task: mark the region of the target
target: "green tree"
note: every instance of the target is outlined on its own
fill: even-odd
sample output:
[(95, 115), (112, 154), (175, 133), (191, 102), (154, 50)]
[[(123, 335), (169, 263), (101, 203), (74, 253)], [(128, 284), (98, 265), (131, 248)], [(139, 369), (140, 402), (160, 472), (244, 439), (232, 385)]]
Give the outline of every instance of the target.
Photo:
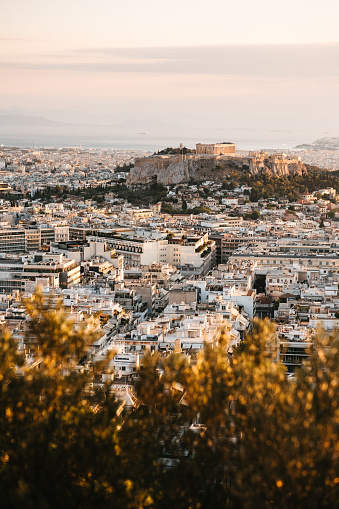
[(254, 210), (250, 215), (251, 219), (256, 220), (260, 217), (260, 212), (258, 210)]
[(243, 347), (231, 351), (227, 325), (196, 355), (147, 353), (136, 384), (137, 404), (133, 411), (120, 414), (119, 407), (110, 393), (109, 385), (97, 390), (89, 386), (103, 369), (108, 367), (109, 358), (89, 372), (79, 372), (78, 368), (88, 353), (94, 336), (87, 330), (75, 328), (59, 302), (45, 301), (39, 293), (25, 303), (30, 319), (26, 339), (40, 358), (40, 370), (24, 364), (8, 331), (3, 330), (0, 339), (0, 498), (2, 507), (54, 508), (63, 506), (73, 508), (105, 507), (134, 509), (237, 508), (334, 508), (339, 498), (339, 373), (339, 339), (319, 331), (308, 361), (296, 374), (293, 381), (287, 379), (284, 366), (276, 361), (277, 347), (274, 325), (267, 321), (255, 321)]
[(261, 196), (260, 192), (257, 189), (253, 188), (252, 187), (250, 194), (250, 201), (253, 202), (257, 202), (258, 200)]
[[(338, 339), (322, 334), (316, 338), (314, 350), (308, 363), (297, 373), (294, 381), (287, 380), (284, 366), (275, 361), (277, 350), (272, 323), (255, 321), (253, 332), (247, 339), (247, 346), (238, 350), (229, 359), (227, 332), (221, 332), (218, 341), (212, 345), (206, 344), (195, 363), (188, 365), (172, 357), (161, 362), (162, 376), (158, 377), (159, 358), (149, 357), (139, 393), (147, 409), (148, 429), (159, 429), (161, 442), (165, 444), (165, 439), (179, 434), (180, 425), (198, 417), (203, 425), (200, 433), (188, 432), (182, 438), (183, 450), (191, 451), (191, 456), (177, 454), (179, 463), (169, 476), (166, 472), (161, 475), (162, 482), (166, 478), (164, 490), (165, 500), (172, 500), (170, 491), (175, 487), (180, 507), (180, 499), (191, 507), (313, 507), (334, 507), (339, 496), (338, 423)], [(183, 392), (176, 390), (179, 379)], [(170, 477), (175, 477), (174, 487), (170, 481)]]
[(83, 328), (76, 329), (59, 302), (45, 301), (39, 293), (25, 303), (30, 319), (26, 340), (39, 358), (39, 369), (23, 364), (23, 360), (16, 352), (16, 344), (5, 329), (1, 334), (0, 379), (0, 455), (1, 459), (0, 492), (1, 507), (93, 507), (98, 500), (99, 505), (111, 495), (112, 485), (107, 478), (106, 468), (116, 472), (118, 465), (114, 436), (118, 420), (116, 412), (117, 405), (109, 394), (108, 387), (98, 390), (87, 390), (88, 384), (96, 374), (88, 372), (80, 373), (77, 368), (87, 353), (89, 344), (93, 341), (93, 334)]

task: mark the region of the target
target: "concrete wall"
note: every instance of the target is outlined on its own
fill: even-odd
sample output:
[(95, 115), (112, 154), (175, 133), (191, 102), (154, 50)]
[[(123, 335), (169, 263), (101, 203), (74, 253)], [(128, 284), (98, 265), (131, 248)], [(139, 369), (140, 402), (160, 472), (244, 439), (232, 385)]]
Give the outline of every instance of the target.
[(191, 290), (178, 289), (174, 289), (169, 291), (169, 304), (180, 304), (182, 301), (186, 304), (190, 304), (197, 301), (197, 291)]
[(235, 144), (231, 143), (209, 144), (205, 144), (200, 143), (196, 144), (196, 154), (222, 155), (235, 154)]

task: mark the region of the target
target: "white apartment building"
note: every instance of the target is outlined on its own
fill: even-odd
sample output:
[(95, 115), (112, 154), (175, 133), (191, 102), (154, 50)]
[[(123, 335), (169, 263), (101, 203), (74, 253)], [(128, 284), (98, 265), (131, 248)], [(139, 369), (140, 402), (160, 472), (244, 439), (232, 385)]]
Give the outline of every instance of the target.
[(55, 226), (54, 228), (55, 238), (55, 242), (64, 242), (69, 240), (69, 227), (67, 226)]
[(168, 264), (181, 268), (187, 267), (198, 273), (205, 273), (211, 268), (214, 258), (215, 242), (209, 240), (208, 234), (191, 237), (174, 237), (170, 239), (159, 238), (155, 239), (136, 237), (132, 237), (114, 236), (103, 239), (119, 254), (123, 254), (126, 267), (139, 267), (156, 263)]
[(267, 273), (266, 280), (266, 294), (273, 298), (273, 300), (277, 300), (282, 294), (285, 288), (296, 283), (297, 281), (297, 274), (294, 270), (283, 269), (281, 270), (272, 270)]

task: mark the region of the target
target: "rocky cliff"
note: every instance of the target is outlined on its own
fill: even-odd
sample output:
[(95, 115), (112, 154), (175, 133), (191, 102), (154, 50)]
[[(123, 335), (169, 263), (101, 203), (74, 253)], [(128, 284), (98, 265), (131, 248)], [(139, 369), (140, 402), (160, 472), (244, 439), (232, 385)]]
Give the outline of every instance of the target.
[(249, 170), (251, 174), (264, 173), (269, 173), (273, 175), (278, 176), (301, 174), (307, 171), (305, 165), (298, 158), (278, 157), (272, 157), (258, 158), (250, 158), (249, 163)]
[(307, 171), (305, 165), (297, 158), (289, 158), (284, 155), (274, 156), (269, 156), (266, 153), (245, 157), (240, 156), (232, 157), (223, 156), (219, 157), (202, 157), (196, 156), (183, 160), (178, 156), (168, 156), (164, 157), (158, 156), (153, 157), (136, 159), (135, 166), (130, 172), (127, 178), (127, 185), (149, 184), (155, 180), (165, 185), (176, 184), (183, 182), (187, 182), (191, 179), (198, 180), (217, 180), (224, 179), (229, 171), (242, 173), (244, 172), (252, 174), (265, 173), (269, 173), (278, 176), (300, 174)]
[(135, 166), (130, 172), (127, 178), (127, 185), (143, 184), (147, 184), (155, 180), (165, 185), (176, 184), (183, 182), (188, 182), (191, 178), (203, 181), (204, 177), (198, 175), (201, 170), (211, 173), (216, 170), (216, 163), (215, 158), (188, 158), (182, 161), (180, 157), (175, 157), (160, 158), (160, 157), (137, 159), (135, 161)]
[(155, 165), (149, 162), (135, 166), (130, 172), (127, 178), (127, 185), (144, 184), (152, 183), (156, 178), (156, 181), (165, 185), (173, 184), (177, 184), (181, 182), (188, 181), (190, 177), (188, 166), (188, 161), (184, 161), (182, 162), (174, 162), (165, 167), (159, 168)]

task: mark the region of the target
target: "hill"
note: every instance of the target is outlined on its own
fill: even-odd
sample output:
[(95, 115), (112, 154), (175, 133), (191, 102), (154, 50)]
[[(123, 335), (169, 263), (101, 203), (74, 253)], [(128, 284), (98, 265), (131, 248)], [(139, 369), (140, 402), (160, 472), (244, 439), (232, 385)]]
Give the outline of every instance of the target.
[(296, 149), (313, 150), (319, 151), (322, 150), (339, 150), (339, 137), (324, 137), (319, 139), (318, 139), (313, 142), (309, 144), (302, 144), (298, 145), (295, 147)]
[(265, 173), (278, 176), (291, 175), (300, 175), (307, 172), (306, 166), (296, 157), (290, 158), (284, 155), (268, 155), (268, 153), (255, 153), (249, 156), (199, 156), (194, 154), (182, 155), (169, 155), (166, 151), (146, 158), (136, 158), (134, 167), (129, 174), (127, 181), (127, 185), (146, 184), (153, 182), (155, 178), (160, 183), (166, 185), (187, 182), (191, 180), (202, 181), (207, 179), (212, 180), (223, 180), (234, 174), (248, 174), (253, 175)]

